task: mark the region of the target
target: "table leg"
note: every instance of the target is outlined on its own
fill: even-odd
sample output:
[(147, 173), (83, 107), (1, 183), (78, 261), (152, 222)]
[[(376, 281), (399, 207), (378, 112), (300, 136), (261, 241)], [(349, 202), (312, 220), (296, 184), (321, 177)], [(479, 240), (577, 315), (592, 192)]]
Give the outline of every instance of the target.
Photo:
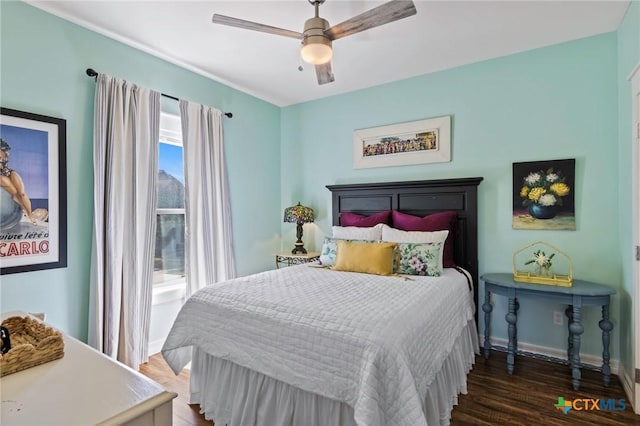
[[(515, 351), (517, 352), (518, 345), (517, 330), (517, 325), (515, 325), (515, 330), (514, 343)], [(517, 298), (515, 300), (515, 307), (516, 319), (519, 311), (519, 302)]]
[(512, 374), (514, 369), (516, 346), (517, 334), (517, 330), (516, 326), (517, 318), (516, 310), (517, 300), (515, 297), (509, 297), (508, 308), (508, 313), (504, 316), (508, 324), (508, 332), (509, 338), (507, 360), (507, 369), (509, 374)]
[(574, 390), (579, 390), (581, 377), (580, 364), (580, 353), (581, 335), (584, 331), (584, 327), (581, 323), (581, 317), (580, 306), (572, 305), (572, 316), (573, 320), (569, 327), (570, 333), (572, 336), (572, 351), (571, 358), (572, 378), (572, 382)]
[(602, 369), (604, 385), (609, 387), (610, 381), (611, 369), (609, 364), (610, 358), (609, 349), (610, 337), (610, 333), (613, 328), (613, 323), (609, 319), (609, 305), (607, 304), (602, 306), (602, 317), (603, 319), (599, 322), (599, 326), (602, 330), (603, 352), (603, 362)]
[(492, 309), (492, 305), (490, 303), (490, 299), (491, 295), (490, 291), (486, 287), (486, 282), (485, 285), (485, 301), (482, 307), (484, 314), (484, 343), (483, 350), (485, 359), (489, 358), (491, 346), (490, 339), (490, 321)]
[(570, 305), (566, 308), (565, 313), (566, 317), (567, 315), (567, 326), (569, 331), (567, 351), (567, 359), (570, 363), (572, 358), (573, 342), (573, 337), (571, 333), (571, 323), (573, 322), (572, 309), (573, 309), (572, 305)]

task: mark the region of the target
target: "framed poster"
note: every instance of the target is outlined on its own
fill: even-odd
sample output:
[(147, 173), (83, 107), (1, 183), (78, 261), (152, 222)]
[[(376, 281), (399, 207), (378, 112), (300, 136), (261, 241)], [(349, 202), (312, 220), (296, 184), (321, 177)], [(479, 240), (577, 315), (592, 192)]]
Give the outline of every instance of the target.
[(29, 113), (5, 108), (1, 108), (0, 113), (0, 274), (7, 274), (47, 269), (67, 267), (66, 179), (66, 121), (62, 119)]
[(421, 164), (451, 161), (450, 147), (451, 125), (451, 116), (433, 118), (410, 122), (358, 130), (354, 131), (353, 142), (353, 165), (354, 169), (365, 168)]
[(513, 229), (564, 230), (576, 230), (575, 215), (575, 159), (558, 160), (540, 161), (513, 163), (513, 204), (512, 225)]

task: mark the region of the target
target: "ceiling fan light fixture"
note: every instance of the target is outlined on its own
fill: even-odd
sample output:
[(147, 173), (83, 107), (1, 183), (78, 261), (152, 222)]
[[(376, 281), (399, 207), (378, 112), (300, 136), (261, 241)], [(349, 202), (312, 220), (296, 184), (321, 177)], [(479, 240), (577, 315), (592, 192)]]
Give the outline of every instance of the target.
[(341, 38), (396, 21), (416, 14), (417, 11), (413, 0), (389, 0), (382, 4), (331, 27), (328, 21), (319, 16), (319, 7), (326, 0), (307, 0), (315, 8), (315, 16), (305, 21), (303, 33), (298, 32), (259, 23), (217, 14), (212, 15), (212, 23), (278, 35), (302, 40), (301, 56), (304, 61), (314, 65), (319, 85), (335, 81), (332, 69), (332, 42)]
[[(301, 57), (305, 62), (316, 65), (327, 63), (332, 60), (332, 50), (331, 41), (323, 37), (313, 36), (304, 40), (301, 50)], [(317, 39), (319, 40), (312, 40)]]
[[(316, 16), (305, 21), (302, 43), (301, 54), (302, 59), (308, 63), (318, 65), (331, 61), (332, 57), (332, 41), (324, 33), (329, 27), (328, 21), (322, 18)], [(314, 5), (318, 6), (319, 2)]]

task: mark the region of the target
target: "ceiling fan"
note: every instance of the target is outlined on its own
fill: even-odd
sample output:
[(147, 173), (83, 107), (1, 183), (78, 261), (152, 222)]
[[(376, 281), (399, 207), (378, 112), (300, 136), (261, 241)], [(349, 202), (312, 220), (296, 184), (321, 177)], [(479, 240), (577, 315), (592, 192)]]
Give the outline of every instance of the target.
[(334, 77), (331, 66), (332, 50), (332, 41), (401, 19), (411, 16), (417, 13), (414, 3), (410, 0), (393, 0), (372, 9), (331, 27), (327, 21), (319, 16), (319, 7), (326, 0), (308, 0), (315, 8), (315, 17), (306, 20), (302, 33), (240, 19), (217, 14), (213, 15), (212, 22), (218, 24), (274, 34), (302, 40), (301, 55), (306, 62), (314, 65), (319, 85), (334, 82)]

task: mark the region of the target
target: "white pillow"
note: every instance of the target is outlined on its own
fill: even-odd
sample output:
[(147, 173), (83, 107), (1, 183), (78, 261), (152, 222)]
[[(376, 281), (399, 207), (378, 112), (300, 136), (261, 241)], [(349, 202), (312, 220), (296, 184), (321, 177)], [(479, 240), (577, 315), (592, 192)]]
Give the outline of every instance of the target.
[(385, 242), (408, 243), (441, 243), (439, 255), (439, 270), (442, 270), (443, 261), (444, 243), (449, 233), (449, 230), (435, 231), (405, 231), (396, 229), (382, 223), (382, 241)]
[(335, 226), (332, 227), (332, 238), (337, 239), (357, 240), (380, 241), (382, 236), (382, 227), (387, 225), (382, 224), (378, 224), (372, 227), (361, 227), (347, 226), (349, 227)]
[(405, 243), (429, 243), (440, 242), (444, 243), (449, 233), (448, 230), (425, 232), (427, 231), (405, 231), (396, 229), (382, 223), (382, 241), (388, 242)]

